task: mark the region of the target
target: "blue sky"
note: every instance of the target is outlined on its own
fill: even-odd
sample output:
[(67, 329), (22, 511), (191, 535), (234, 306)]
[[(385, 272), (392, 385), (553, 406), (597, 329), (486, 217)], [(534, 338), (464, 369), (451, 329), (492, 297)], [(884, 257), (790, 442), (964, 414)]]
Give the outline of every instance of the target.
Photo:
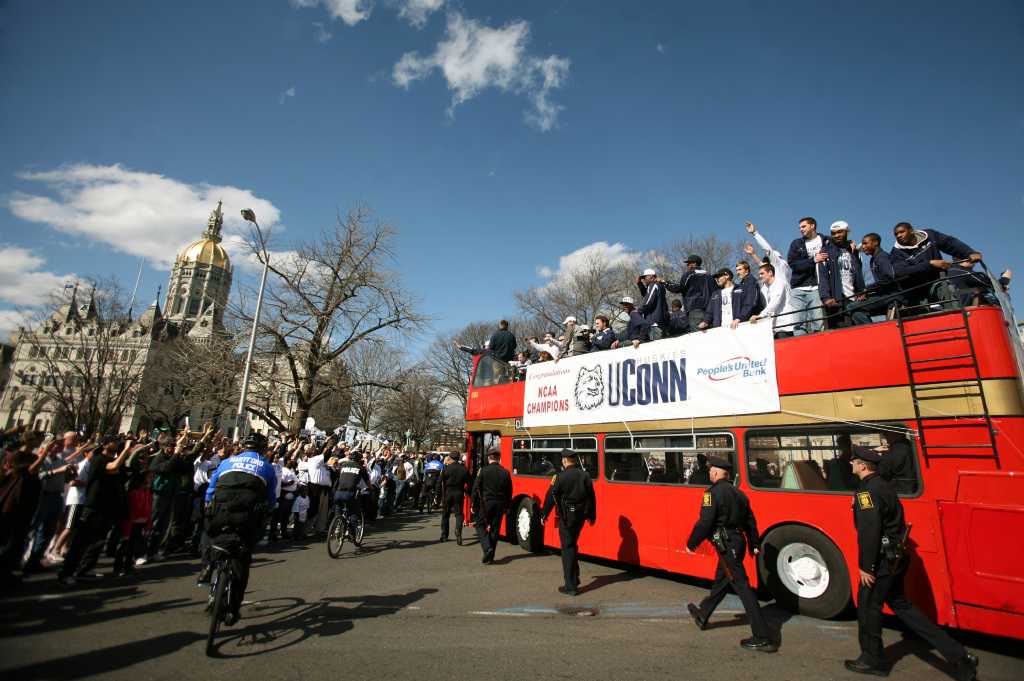
[(237, 231), (237, 210), (251, 204), (282, 242), (314, 235), (354, 202), (364, 202), (400, 229), (397, 265), (439, 330), (515, 312), (512, 290), (545, 283), (538, 270), (593, 242), (621, 243), (619, 251), (643, 251), (691, 233), (743, 237), (743, 221), (751, 218), (780, 249), (796, 236), (799, 216), (849, 220), (854, 236), (877, 230), (891, 243), (891, 226), (900, 219), (954, 233), (982, 252), (992, 267), (1024, 273), (1024, 257), (1016, 247), (1024, 203), (1024, 10), (1018, 2), (727, 2), (601, 3), (577, 1), (289, 0), (175, 2), (8, 0), (0, 8), (0, 321), (10, 325), (14, 308), (34, 304), (68, 277), (115, 274), (130, 286), (141, 253), (147, 255), (140, 296), (151, 300), (176, 249), (198, 236), (215, 201), (223, 197)]

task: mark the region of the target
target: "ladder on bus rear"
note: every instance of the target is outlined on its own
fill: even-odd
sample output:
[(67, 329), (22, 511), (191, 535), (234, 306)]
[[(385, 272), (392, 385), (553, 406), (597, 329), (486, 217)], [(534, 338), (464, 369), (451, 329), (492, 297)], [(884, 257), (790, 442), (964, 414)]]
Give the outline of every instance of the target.
[[(961, 306), (957, 312), (911, 317), (903, 317), (897, 307), (897, 321), (899, 325), (918, 430), (919, 445), (926, 468), (934, 459), (955, 458), (994, 460), (996, 468), (1000, 467), (994, 429), (988, 407), (969, 323), (969, 312)], [(943, 413), (940, 408), (930, 406), (934, 401), (967, 398), (968, 413)]]

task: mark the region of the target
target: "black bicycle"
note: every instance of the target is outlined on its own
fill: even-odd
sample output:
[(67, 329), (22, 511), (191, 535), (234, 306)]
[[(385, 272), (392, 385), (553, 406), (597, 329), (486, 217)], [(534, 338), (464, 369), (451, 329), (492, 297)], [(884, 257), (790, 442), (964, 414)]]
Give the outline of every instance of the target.
[(231, 600), (235, 590), (240, 588), (235, 565), (241, 540), (229, 536), (224, 538), (218, 538), (218, 543), (211, 545), (211, 570), (210, 593), (206, 608), (210, 617), (209, 629), (206, 647), (206, 656), (212, 656), (214, 639), (221, 625), (229, 614)]
[[(326, 543), (329, 556), (336, 559), (341, 555), (346, 539), (350, 539), (356, 547), (362, 546), (365, 530), (365, 520), (361, 509), (354, 514), (354, 522), (350, 522), (349, 515), (343, 508), (341, 512), (335, 513), (334, 517), (330, 524)], [(352, 503), (358, 503), (354, 499)]]

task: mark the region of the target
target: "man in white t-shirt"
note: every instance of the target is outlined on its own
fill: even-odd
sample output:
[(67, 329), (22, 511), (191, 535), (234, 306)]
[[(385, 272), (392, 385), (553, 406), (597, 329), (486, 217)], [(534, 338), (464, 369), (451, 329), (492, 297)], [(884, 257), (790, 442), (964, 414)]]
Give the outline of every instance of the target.
[(817, 223), (813, 217), (803, 217), (798, 224), (801, 236), (790, 244), (787, 260), (792, 272), (790, 280), (793, 307), (799, 323), (793, 328), (796, 335), (820, 332), (823, 328), (824, 313), (818, 287), (818, 264), (827, 260), (827, 255), (821, 251), (826, 240), (816, 232)]
[(849, 240), (849, 226), (847, 222), (840, 220), (831, 224), (831, 239), (821, 248), (826, 260), (818, 264), (818, 275), (819, 293), (828, 316), (828, 328), (836, 328), (850, 324), (858, 325), (870, 323), (870, 316), (858, 302), (866, 300), (865, 288), (861, 262), (857, 245)]
[(759, 269), (759, 276), (761, 283), (761, 291), (766, 303), (764, 308), (760, 314), (751, 317), (751, 323), (756, 323), (759, 318), (772, 318), (775, 339), (793, 336), (793, 313), (790, 284), (787, 280), (778, 276), (775, 267), (769, 263), (763, 263)]

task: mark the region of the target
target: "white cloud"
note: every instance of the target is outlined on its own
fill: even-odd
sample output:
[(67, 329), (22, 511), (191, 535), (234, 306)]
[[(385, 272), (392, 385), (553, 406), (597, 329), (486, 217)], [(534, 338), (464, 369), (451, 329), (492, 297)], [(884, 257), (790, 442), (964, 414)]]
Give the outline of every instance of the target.
[(292, 6), (300, 8), (309, 8), (323, 5), (332, 19), (341, 19), (345, 24), (352, 26), (369, 18), (373, 8), (372, 0), (291, 0)]
[(537, 267), (538, 276), (551, 280), (548, 285), (554, 284), (579, 271), (588, 269), (589, 265), (594, 262), (601, 262), (610, 265), (635, 265), (644, 257), (644, 253), (631, 251), (621, 242), (610, 244), (604, 241), (597, 241), (582, 247), (566, 255), (560, 257), (557, 268), (546, 266)]
[(292, 86), (282, 92), (279, 97), (279, 104), (283, 105), (287, 98), (294, 98), (296, 94), (296, 90), (295, 86)]
[(315, 38), (317, 42), (322, 44), (328, 42), (333, 38), (333, 34), (328, 30), (323, 22), (312, 22), (312, 24), (316, 29), (316, 33)]
[(399, 16), (405, 19), (413, 26), (417, 28), (422, 28), (426, 23), (430, 14), (439, 10), (444, 6), (446, 0), (401, 0), (400, 5)]
[(16, 193), (7, 199), (7, 206), (16, 216), (27, 221), (51, 225), (62, 232), (103, 243), (122, 253), (145, 257), (156, 267), (169, 268), (176, 254), (188, 243), (199, 238), (217, 201), (223, 199), (224, 227), (226, 235), (245, 233), (246, 229), (239, 212), (242, 208), (251, 208), (257, 214), (261, 227), (270, 228), (279, 222), (280, 212), (270, 201), (256, 196), (249, 190), (226, 185), (192, 184), (154, 173), (129, 170), (118, 165), (104, 166), (76, 164), (45, 172), (23, 173), (20, 178), (45, 185), (46, 195)]
[(406, 88), (413, 82), (427, 77), (434, 69), (440, 70), (453, 94), (448, 114), (452, 116), (455, 107), (476, 96), (483, 90), (490, 87), (527, 96), (534, 106), (525, 113), (526, 120), (546, 132), (556, 125), (559, 112), (565, 108), (550, 101), (549, 94), (551, 90), (561, 87), (567, 77), (570, 64), (568, 59), (555, 56), (540, 58), (527, 54), (526, 49), (529, 39), (529, 23), (523, 20), (514, 21), (501, 28), (491, 28), (453, 11), (448, 17), (445, 36), (431, 55), (423, 56), (416, 52), (406, 52), (394, 66), (392, 76), (396, 85)]
[(46, 303), (50, 296), (61, 291), (65, 283), (74, 281), (74, 275), (63, 276), (39, 269), (45, 264), (45, 260), (28, 249), (16, 246), (0, 244), (0, 263), (4, 263), (0, 270), (0, 301), (22, 307), (33, 307)]

